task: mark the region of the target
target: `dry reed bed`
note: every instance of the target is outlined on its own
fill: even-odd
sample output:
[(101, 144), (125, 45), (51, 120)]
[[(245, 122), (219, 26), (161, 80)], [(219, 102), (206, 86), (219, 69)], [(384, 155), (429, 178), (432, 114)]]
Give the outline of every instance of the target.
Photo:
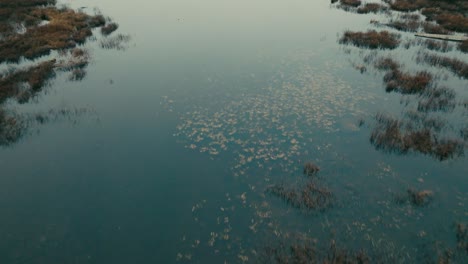
[[(10, 99), (14, 99), (20, 103), (26, 103), (48, 83), (55, 76), (57, 71), (70, 72), (69, 80), (75, 81), (83, 79), (86, 74), (85, 68), (89, 63), (90, 55), (85, 49), (76, 47), (84, 43), (91, 35), (94, 28), (101, 27), (102, 34), (107, 36), (118, 28), (118, 24), (110, 22), (106, 26), (106, 20), (101, 14), (91, 15), (65, 8), (56, 8), (56, 0), (2, 0), (0, 6), (0, 62), (18, 63), (21, 58), (32, 60), (48, 54), (53, 50), (57, 50), (61, 54), (58, 58), (34, 64), (26, 68), (13, 68), (0, 74), (0, 145), (9, 145), (19, 140), (25, 129), (24, 123), (21, 118), (3, 108), (3, 103)], [(17, 31), (23, 26), (24, 33)]]
[(340, 38), (339, 43), (343, 44), (347, 44), (362, 48), (377, 49), (394, 49), (398, 47), (400, 43), (400, 35), (386, 31), (380, 31), (370, 30), (366, 32), (361, 32), (345, 31), (342, 37)]

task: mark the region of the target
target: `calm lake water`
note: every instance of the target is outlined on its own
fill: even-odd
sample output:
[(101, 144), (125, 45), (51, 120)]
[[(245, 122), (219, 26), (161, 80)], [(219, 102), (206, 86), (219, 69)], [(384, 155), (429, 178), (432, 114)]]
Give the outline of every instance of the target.
[[(376, 250), (399, 256), (401, 262), (418, 262), (422, 249), (439, 242), (450, 247), (456, 245), (454, 223), (468, 221), (468, 169), (466, 156), (442, 162), (431, 157), (413, 153), (403, 156), (376, 151), (369, 141), (373, 116), (379, 112), (402, 113), (401, 95), (385, 93), (380, 72), (362, 74), (350, 65), (362, 56), (353, 47), (349, 53), (336, 41), (345, 29), (364, 30), (377, 15), (358, 15), (331, 8), (328, 0), (266, 1), (188, 0), (162, 1), (61, 0), (74, 8), (86, 7), (88, 13), (96, 7), (121, 25), (118, 32), (132, 37), (125, 50), (104, 50), (99, 48), (99, 40), (86, 44), (93, 57), (86, 79), (73, 83), (60, 74), (34, 104), (9, 106), (24, 113), (66, 108), (87, 110), (80, 114), (36, 126), (17, 144), (0, 148), (0, 209), (0, 263), (172, 263), (178, 260), (198, 263), (255, 262), (262, 249), (291, 234), (302, 234), (325, 244), (334, 238), (345, 248)], [(334, 207), (322, 213), (305, 213), (290, 207), (278, 198), (266, 193), (268, 187), (276, 183), (299, 184), (303, 181), (302, 166), (308, 160), (321, 166), (320, 180), (334, 192), (337, 201)], [(405, 193), (408, 188), (425, 189), (434, 191), (434, 200), (429, 206), (420, 208), (396, 204), (393, 199), (394, 193)], [(467, 83), (450, 75), (447, 81), (458, 87), (457, 93), (465, 96)], [(411, 57), (411, 49), (400, 54), (404, 58)], [(466, 120), (467, 114), (462, 113), (454, 119)]]

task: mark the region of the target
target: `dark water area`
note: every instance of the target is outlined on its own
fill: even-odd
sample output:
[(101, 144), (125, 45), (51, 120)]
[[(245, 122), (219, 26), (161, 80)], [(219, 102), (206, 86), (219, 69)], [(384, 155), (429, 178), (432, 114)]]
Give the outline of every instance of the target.
[[(33, 124), (18, 143), (0, 147), (0, 263), (221, 263), (264, 262), (265, 248), (294, 242), (313, 241), (326, 254), (332, 239), (341, 248), (352, 251), (362, 250), (382, 258), (383, 263), (432, 263), (448, 249), (457, 250), (457, 223), (468, 223), (468, 169), (466, 156), (440, 161), (433, 157), (411, 152), (404, 156), (378, 150), (368, 142), (378, 112), (403, 115), (404, 102), (412, 97), (385, 92), (381, 72), (370, 70), (362, 75), (354, 66), (367, 54), (354, 47), (345, 47), (336, 42), (344, 30), (367, 30), (371, 19), (380, 19), (380, 14), (356, 15), (331, 7), (329, 1), (159, 1), (63, 0), (58, 2), (90, 13), (95, 7), (120, 25), (117, 32), (132, 36), (122, 49), (101, 49), (101, 35), (85, 44), (92, 58), (85, 78), (78, 82), (70, 82), (65, 74), (61, 74), (30, 104), (7, 103), (8, 108), (25, 115), (57, 109), (86, 109), (82, 112), (48, 122)], [(331, 190), (334, 198), (333, 206), (322, 211), (296, 209), (267, 191), (276, 184), (294, 187), (305, 185), (310, 179), (303, 175), (303, 164), (310, 161), (321, 167), (314, 182)], [(430, 190), (434, 196), (427, 206), (415, 206), (409, 201), (398, 203), (398, 197), (407, 195), (407, 189)], [(461, 102), (467, 95), (467, 81), (442, 70), (430, 69), (447, 76), (445, 83), (454, 87)], [(453, 127), (467, 125), (467, 109), (458, 108), (449, 118)], [(416, 47), (399, 52), (399, 57), (415, 69), (423, 67), (413, 62)], [(458, 250), (453, 263), (463, 263), (468, 257)], [(467, 60), (466, 54), (451, 50), (452, 55)]]

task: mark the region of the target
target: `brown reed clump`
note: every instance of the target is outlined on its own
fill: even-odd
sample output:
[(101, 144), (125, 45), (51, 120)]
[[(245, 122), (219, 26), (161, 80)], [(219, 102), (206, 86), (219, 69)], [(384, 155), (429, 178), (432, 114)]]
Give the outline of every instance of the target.
[(455, 99), (455, 93), (453, 90), (446, 87), (436, 87), (434, 88), (428, 89), (421, 95), (421, 99), (418, 103), (418, 111), (426, 112), (435, 111), (440, 111), (447, 112), (451, 111), (455, 108), (456, 104)]
[(320, 170), (320, 168), (316, 165), (311, 162), (307, 162), (304, 166), (303, 170), (303, 174), (309, 176), (315, 176)]
[(361, 5), (361, 1), (359, 0), (340, 0), (340, 4), (344, 6), (353, 7), (357, 7)]
[(437, 141), (433, 149), (433, 155), (442, 161), (445, 160), (455, 157), (459, 157), (464, 155), (464, 144), (462, 141), (454, 139), (446, 139), (438, 141)]
[(377, 60), (374, 64), (374, 67), (378, 69), (378, 70), (389, 71), (393, 71), (398, 70), (401, 66), (400, 64), (391, 58), (389, 57), (384, 57), (386, 58), (381, 58)]
[(10, 34), (0, 41), (0, 62), (18, 62), (23, 55), (26, 59), (32, 59), (49, 54), (51, 50), (68, 49), (85, 42), (88, 37), (92, 35), (91, 29), (105, 24), (105, 18), (101, 15), (91, 16), (83, 13), (68, 9), (58, 9), (55, 7), (48, 7), (44, 8), (33, 8), (27, 15), (38, 21), (46, 20), (50, 23), (42, 26), (29, 26), (24, 34)]
[(430, 50), (441, 52), (448, 52), (452, 50), (453, 49), (451, 45), (450, 46), (448, 41), (434, 40), (426, 39), (423, 43), (424, 46)]
[(422, 28), (425, 33), (434, 34), (450, 34), (450, 31), (447, 30), (439, 25), (434, 23), (424, 22), (422, 24)]
[(43, 6), (52, 5), (56, 5), (56, 0), (20, 0), (22, 1), (14, 0), (2, 0), (0, 6), (0, 35), (4, 37), (12, 34), (16, 34), (17, 25), (22, 24), (26, 27), (34, 26), (39, 24), (42, 21), (36, 17), (31, 16), (31, 12), (35, 9)]
[(434, 66), (445, 68), (460, 77), (468, 80), (468, 63), (465, 62), (456, 58), (451, 58), (435, 54), (431, 54), (426, 52), (418, 55), (416, 60), (420, 63), (425, 63)]
[(433, 19), (440, 25), (446, 29), (452, 31), (460, 32), (464, 33), (468, 33), (468, 18), (461, 14), (452, 13), (444, 12), (444, 13), (437, 15), (435, 15)]
[(111, 22), (106, 25), (101, 27), (101, 34), (105, 36), (107, 36), (114, 32), (114, 31), (118, 29), (119, 25), (117, 23), (113, 22)]
[(343, 35), (339, 41), (342, 44), (350, 44), (361, 48), (378, 49), (394, 49), (399, 46), (400, 40), (400, 35), (386, 31), (382, 31), (378, 32), (374, 30), (370, 30), (366, 32), (359, 32), (345, 31)]
[[(15, 97), (19, 98), (20, 103), (26, 102), (33, 95), (40, 90), (46, 83), (50, 79), (54, 77), (54, 69), (56, 60), (50, 60), (31, 67), (24, 70), (19, 70), (8, 73), (0, 77), (0, 103), (4, 102), (7, 98)], [(27, 84), (27, 87), (21, 87), (22, 84)]]
[(396, 0), (394, 1), (389, 1), (390, 3), (390, 8), (397, 11), (408, 12), (416, 11), (417, 10), (423, 7), (427, 2), (424, 0)]
[(377, 124), (371, 133), (370, 142), (376, 149), (401, 154), (405, 154), (411, 151), (413, 151), (432, 156), (442, 161), (450, 158), (459, 157), (464, 155), (464, 144), (462, 141), (455, 139), (439, 139), (437, 135), (433, 131), (432, 125), (437, 125), (437, 122), (431, 124), (430, 120), (425, 120), (421, 126), (414, 127), (414, 121), (404, 124), (406, 123), (384, 115), (380, 114), (376, 116)]
[(375, 13), (384, 12), (388, 10), (388, 8), (384, 5), (377, 3), (367, 3), (363, 6), (362, 6), (357, 9), (357, 13), (362, 14)]
[(415, 20), (411, 20), (407, 19), (409, 20), (393, 20), (386, 24), (389, 27), (396, 29), (400, 31), (409, 32), (417, 32), (421, 25), (419, 21)]
[(386, 91), (389, 92), (395, 91), (404, 94), (412, 94), (421, 93), (425, 91), (429, 87), (432, 82), (433, 78), (432, 74), (426, 71), (417, 72), (416, 74), (412, 74), (404, 72), (398, 69), (396, 69), (387, 73), (384, 77), (384, 82), (386, 85)]

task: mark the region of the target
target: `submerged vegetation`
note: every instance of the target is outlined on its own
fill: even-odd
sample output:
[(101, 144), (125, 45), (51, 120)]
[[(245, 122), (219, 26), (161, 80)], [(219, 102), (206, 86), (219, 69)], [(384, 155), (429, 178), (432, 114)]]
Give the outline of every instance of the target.
[(434, 194), (431, 190), (416, 190), (411, 188), (410, 187), (405, 194), (400, 194), (395, 196), (395, 201), (400, 204), (407, 203), (411, 204), (412, 206), (421, 207), (429, 205), (432, 202)]
[(327, 188), (318, 184), (317, 182), (312, 181), (308, 181), (305, 185), (297, 188), (291, 187), (286, 187), (282, 184), (273, 186), (268, 188), (268, 192), (280, 198), (293, 207), (305, 210), (305, 211), (314, 210), (322, 211), (329, 208), (333, 206), (333, 195), (331, 191)]
[(307, 162), (304, 166), (303, 173), (304, 175), (311, 176), (315, 176), (320, 170), (320, 168), (318, 166), (311, 162)]
[(445, 68), (455, 74), (461, 78), (468, 79), (468, 63), (465, 62), (456, 58), (451, 58), (434, 54), (426, 53), (422, 53), (417, 56), (417, 61), (421, 63), (426, 63), (432, 66), (436, 66), (440, 67)]
[(328, 247), (320, 246), (311, 241), (301, 241), (299, 238), (298, 241), (287, 243), (285, 242), (277, 243), (277, 245), (267, 246), (263, 248), (259, 259), (261, 263), (273, 263), (277, 264), (296, 263), (304, 264), (308, 263), (313, 264), (325, 263), (342, 264), (365, 264), (372, 263), (370, 258), (364, 250), (357, 250), (355, 251), (337, 247), (335, 240), (331, 240)]

